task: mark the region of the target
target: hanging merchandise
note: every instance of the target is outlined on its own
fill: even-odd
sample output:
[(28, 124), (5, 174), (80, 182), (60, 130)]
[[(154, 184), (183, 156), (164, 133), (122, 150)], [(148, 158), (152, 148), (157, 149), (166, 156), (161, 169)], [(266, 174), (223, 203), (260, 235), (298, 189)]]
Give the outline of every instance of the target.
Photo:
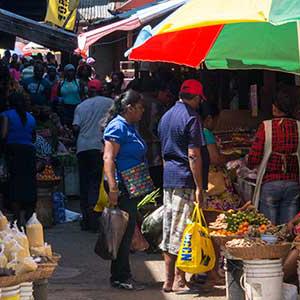
[(76, 20), (77, 10), (77, 9), (79, 2), (78, 0), (49, 0), (48, 3), (48, 7), (46, 16), (45, 21), (51, 23), (68, 30), (74, 30)]
[(181, 244), (179, 252), (177, 259), (176, 266), (181, 270), (188, 273), (195, 274), (209, 271), (213, 269), (215, 265), (216, 258), (214, 248), (209, 234), (209, 230), (206, 224), (203, 214), (202, 209), (199, 208), (199, 204), (196, 204), (192, 217), (192, 223), (187, 225), (183, 235)]

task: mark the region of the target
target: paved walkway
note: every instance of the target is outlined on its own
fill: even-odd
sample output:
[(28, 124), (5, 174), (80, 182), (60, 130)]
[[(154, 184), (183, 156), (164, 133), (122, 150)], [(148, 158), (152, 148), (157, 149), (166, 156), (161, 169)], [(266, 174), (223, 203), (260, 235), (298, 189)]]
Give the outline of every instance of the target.
[(61, 253), (63, 257), (57, 270), (49, 285), (49, 300), (125, 300), (168, 300), (203, 299), (222, 300), (226, 299), (225, 296), (224, 286), (220, 287), (203, 287), (200, 294), (189, 294), (183, 295), (169, 294), (165, 294), (160, 291), (162, 284), (164, 273), (162, 259), (160, 255), (151, 255), (144, 253), (133, 254), (131, 260), (134, 274), (137, 280), (148, 283), (148, 287), (145, 291), (135, 292), (131, 292), (110, 288), (108, 283), (109, 273), (109, 262), (103, 260), (96, 256), (93, 250), (97, 235), (80, 231), (78, 223), (58, 225), (46, 231), (46, 239), (52, 245), (56, 252)]

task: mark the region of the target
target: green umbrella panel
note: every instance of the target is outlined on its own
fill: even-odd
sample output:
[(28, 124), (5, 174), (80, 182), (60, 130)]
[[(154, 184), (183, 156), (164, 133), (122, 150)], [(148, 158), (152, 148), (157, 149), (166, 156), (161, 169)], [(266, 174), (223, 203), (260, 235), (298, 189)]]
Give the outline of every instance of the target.
[(268, 23), (241, 23), (225, 25), (213, 46), (209, 52), (205, 60), (206, 66), (210, 69), (267, 69), (300, 74), (300, 45), (299, 41), (300, 29), (300, 23), (299, 22), (292, 22), (282, 25), (275, 26)]

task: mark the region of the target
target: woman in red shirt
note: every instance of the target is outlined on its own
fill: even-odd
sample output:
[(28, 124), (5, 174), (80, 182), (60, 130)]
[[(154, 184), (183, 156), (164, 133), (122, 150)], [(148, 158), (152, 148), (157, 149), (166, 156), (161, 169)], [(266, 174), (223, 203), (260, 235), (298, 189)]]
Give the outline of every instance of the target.
[(256, 191), (256, 205), (262, 213), (263, 213), (271, 220), (273, 224), (281, 224), (289, 222), (295, 216), (299, 210), (300, 187), (299, 182), (299, 169), (300, 145), (299, 133), (300, 123), (293, 118), (293, 115), (296, 111), (296, 103), (286, 90), (282, 89), (278, 93), (273, 105), (273, 119), (270, 121), (266, 121), (261, 124), (256, 134), (255, 140), (249, 153), (248, 164), (249, 168), (259, 167)]

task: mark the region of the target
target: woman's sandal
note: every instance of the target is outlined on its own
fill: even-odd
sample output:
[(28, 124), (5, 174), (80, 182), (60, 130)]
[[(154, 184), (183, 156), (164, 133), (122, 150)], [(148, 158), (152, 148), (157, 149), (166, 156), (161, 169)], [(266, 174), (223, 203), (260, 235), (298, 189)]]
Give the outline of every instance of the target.
[(166, 288), (162, 288), (162, 291), (165, 293), (172, 293), (173, 292), (172, 288), (170, 289)]

